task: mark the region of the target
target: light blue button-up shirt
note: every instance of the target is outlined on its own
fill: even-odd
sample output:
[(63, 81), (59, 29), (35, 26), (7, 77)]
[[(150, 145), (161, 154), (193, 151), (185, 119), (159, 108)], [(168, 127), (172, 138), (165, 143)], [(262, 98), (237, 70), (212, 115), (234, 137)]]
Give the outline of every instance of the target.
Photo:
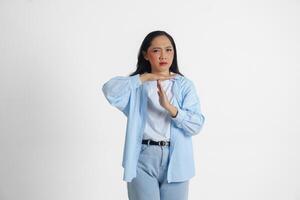
[[(191, 80), (176, 73), (176, 76), (170, 80), (174, 81), (172, 89), (175, 98), (172, 98), (170, 103), (178, 109), (178, 115), (174, 118), (171, 117), (170, 138), (170, 158), (168, 168), (167, 177), (168, 183), (175, 182), (186, 181), (195, 175), (194, 157), (193, 155), (192, 136), (198, 134), (202, 128), (205, 120), (205, 118), (201, 111), (199, 96), (197, 94), (195, 86)], [(127, 119), (125, 143), (123, 150), (123, 154), (122, 167), (124, 168), (123, 177), (123, 181), (131, 182), (136, 176), (136, 172), (137, 164), (141, 148), (146, 119), (147, 109), (147, 84), (142, 84), (139, 73), (133, 76), (115, 76), (103, 84), (102, 89), (104, 95), (110, 104), (123, 112)]]

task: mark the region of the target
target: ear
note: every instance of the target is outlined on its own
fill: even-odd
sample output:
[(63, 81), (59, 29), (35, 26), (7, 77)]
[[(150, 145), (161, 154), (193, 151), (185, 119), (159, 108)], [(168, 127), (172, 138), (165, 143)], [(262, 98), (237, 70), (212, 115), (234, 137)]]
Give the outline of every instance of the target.
[(144, 57), (145, 60), (148, 60), (148, 57), (145, 51), (142, 51), (142, 53)]

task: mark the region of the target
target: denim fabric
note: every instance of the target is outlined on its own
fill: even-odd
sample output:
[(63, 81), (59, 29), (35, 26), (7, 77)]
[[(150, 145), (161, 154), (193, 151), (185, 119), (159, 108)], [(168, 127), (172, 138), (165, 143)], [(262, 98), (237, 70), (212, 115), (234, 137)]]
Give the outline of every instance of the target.
[(167, 172), (169, 161), (169, 146), (162, 146), (142, 144), (142, 146), (137, 166), (137, 174), (135, 178), (133, 178), (131, 182), (127, 182), (127, 188), (128, 196), (129, 200), (187, 200), (188, 198), (189, 181), (176, 182), (170, 183), (167, 182)]

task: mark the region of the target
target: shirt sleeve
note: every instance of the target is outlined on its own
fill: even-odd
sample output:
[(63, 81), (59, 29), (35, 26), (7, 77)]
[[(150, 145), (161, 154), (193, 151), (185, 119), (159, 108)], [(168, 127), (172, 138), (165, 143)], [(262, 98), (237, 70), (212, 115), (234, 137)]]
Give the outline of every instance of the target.
[(102, 91), (107, 100), (110, 104), (118, 109), (123, 112), (126, 116), (128, 115), (129, 107), (129, 101), (131, 93), (140, 86), (142, 85), (142, 82), (139, 74), (138, 74), (131, 76), (127, 77), (123, 76), (116, 76), (110, 79), (106, 82), (104, 83), (102, 87)]
[(192, 81), (191, 82), (190, 80), (187, 88), (183, 95), (183, 101), (180, 107), (176, 107), (178, 111), (176, 116), (175, 117), (171, 117), (171, 119), (175, 124), (178, 128), (182, 129), (187, 136), (193, 136), (199, 133), (202, 128), (205, 121), (205, 118), (201, 111), (200, 105), (200, 101), (198, 96), (194, 85)]

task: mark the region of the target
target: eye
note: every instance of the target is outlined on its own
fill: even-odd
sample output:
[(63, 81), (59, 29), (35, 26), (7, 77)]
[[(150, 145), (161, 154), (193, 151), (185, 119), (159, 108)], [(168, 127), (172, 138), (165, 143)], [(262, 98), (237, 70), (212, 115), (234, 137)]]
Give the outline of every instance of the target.
[(172, 51), (172, 49), (167, 49), (167, 51)]

